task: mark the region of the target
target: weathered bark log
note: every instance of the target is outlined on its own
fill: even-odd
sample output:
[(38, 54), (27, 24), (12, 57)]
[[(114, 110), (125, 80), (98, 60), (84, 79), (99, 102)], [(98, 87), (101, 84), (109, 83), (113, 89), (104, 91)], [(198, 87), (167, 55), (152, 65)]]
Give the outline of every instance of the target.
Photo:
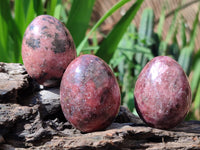
[(7, 103), (13, 102), (16, 103), (17, 101), (18, 96), (20, 96), (20, 92), (23, 90), (24, 90), (29, 87), (28, 76), (23, 66), (19, 64), (8, 64), (0, 63), (0, 102)]
[[(192, 121), (184, 122), (172, 130), (163, 130), (147, 127), (139, 118), (128, 111), (125, 107), (121, 106), (120, 111), (114, 122), (106, 129), (107, 130), (89, 133), (82, 133), (71, 126), (69, 122), (63, 116), (59, 100), (59, 88), (44, 89), (44, 88), (38, 85), (34, 81), (30, 80), (22, 65), (18, 64), (0, 64), (4, 66), (4, 69), (0, 70), (0, 79), (5, 76), (12, 77), (13, 82), (11, 82), (7, 82), (9, 78), (5, 81), (8, 86), (7, 90), (8, 92), (14, 90), (15, 94), (9, 93), (6, 98), (3, 92), (0, 94), (3, 98), (0, 104), (0, 149), (12, 149), (16, 148), (25, 149), (83, 149), (87, 150), (100, 149), (121, 149), (125, 150), (130, 149), (200, 149), (200, 121)], [(13, 68), (13, 76), (9, 76), (9, 72), (6, 71), (8, 66)], [(22, 83), (15, 87), (11, 86), (14, 81)], [(19, 72), (20, 68), (25, 71)]]

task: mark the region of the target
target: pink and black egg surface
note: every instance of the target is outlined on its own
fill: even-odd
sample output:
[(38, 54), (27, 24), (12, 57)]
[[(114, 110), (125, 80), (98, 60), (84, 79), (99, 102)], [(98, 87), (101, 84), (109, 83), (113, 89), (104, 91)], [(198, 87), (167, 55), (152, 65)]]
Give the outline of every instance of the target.
[(68, 65), (76, 56), (76, 52), (74, 43), (72, 37), (67, 29), (60, 21), (53, 17), (48, 15), (42, 15), (35, 18), (29, 25), (26, 30), (23, 38), (22, 47), (22, 56), (25, 67), (27, 71), (30, 76), (38, 81), (38, 83), (46, 85), (51, 84), (51, 80), (53, 82), (61, 79), (64, 72)]
[(90, 132), (104, 129), (110, 125), (113, 121), (118, 113), (121, 101), (120, 90), (116, 79), (112, 71), (109, 67), (103, 60), (96, 56), (92, 55), (81, 55), (71, 62), (67, 68), (64, 74), (61, 82), (60, 91), (60, 96), (61, 105), (64, 115), (68, 121), (70, 121), (72, 125), (78, 129), (83, 132)]
[(171, 58), (167, 56), (158, 56), (153, 59), (144, 67), (139, 76), (136, 82), (134, 93), (136, 109), (139, 115), (148, 125), (156, 128), (165, 129), (169, 129), (174, 127), (183, 121), (188, 112), (190, 108), (191, 102), (191, 91), (189, 83), (187, 77), (182, 68), (176, 61)]

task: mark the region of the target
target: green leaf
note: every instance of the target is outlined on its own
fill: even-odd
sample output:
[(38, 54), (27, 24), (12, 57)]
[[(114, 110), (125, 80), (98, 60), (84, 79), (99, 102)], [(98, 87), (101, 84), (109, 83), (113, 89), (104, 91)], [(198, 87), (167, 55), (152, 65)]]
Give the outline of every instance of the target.
[(190, 37), (191, 38), (189, 44), (193, 49), (195, 46), (195, 40), (198, 28), (199, 20), (200, 7), (200, 3), (199, 6), (199, 7), (195, 17), (195, 19), (193, 23), (192, 31)]
[(154, 14), (153, 10), (148, 8), (149, 9), (146, 9), (143, 11), (140, 24), (138, 34), (139, 41), (138, 42), (139, 44), (147, 47), (150, 45), (151, 45), (152, 41), (153, 41), (152, 38), (154, 26)]
[(189, 42), (187, 47), (185, 47), (181, 50), (180, 55), (178, 61), (179, 63), (183, 68), (187, 75), (189, 75), (191, 69), (193, 57), (194, 52), (195, 40), (198, 27), (198, 18), (200, 10), (200, 3), (199, 5), (198, 12), (196, 14), (195, 21), (194, 19), (192, 31), (190, 37), (191, 38)]
[(198, 85), (200, 81), (200, 73), (199, 69), (200, 63), (200, 51), (198, 51), (195, 56), (195, 58), (193, 62), (193, 70), (192, 79), (190, 84), (192, 92), (192, 95), (195, 95), (197, 88)]
[(53, 16), (55, 12), (55, 9), (57, 4), (57, 0), (50, 0), (49, 2), (48, 0), (47, 7), (47, 14)]
[(157, 32), (159, 39), (162, 39), (163, 26), (165, 21), (165, 9), (167, 8), (163, 7), (161, 13), (159, 20), (157, 31)]
[[(11, 62), (17, 62), (19, 61), (20, 53), (21, 47), (20, 49), (20, 44), (19, 39), (21, 39), (22, 38), (20, 34), (20, 32), (11, 14), (11, 12), (10, 5), (8, 0), (4, 0), (6, 1), (2, 1), (0, 7), (0, 14), (3, 26), (2, 26), (1, 30), (7, 29), (2, 33), (6, 36), (1, 38), (2, 41), (2, 38), (5, 38), (4, 42), (1, 43), (1, 45), (5, 48), (7, 48), (3, 50), (9, 55), (7, 57), (13, 61)], [(13, 44), (15, 45), (14, 49), (11, 49), (10, 46), (11, 43), (9, 43), (10, 40), (15, 43)], [(12, 54), (9, 52), (12, 52), (14, 57), (10, 56), (9, 54)]]
[(177, 62), (179, 57), (180, 51), (178, 44), (179, 43), (174, 42), (176, 43), (172, 43), (169, 47), (167, 53), (167, 55), (172, 56)]
[(72, 36), (76, 46), (78, 46), (85, 36), (86, 31), (88, 27), (92, 12), (93, 8), (93, 7), (95, 0), (86, 0), (88, 1), (80, 0), (73, 0), (73, 1), (69, 15), (69, 17), (66, 25), (70, 32)]
[[(34, 10), (37, 16), (43, 14), (43, 11), (42, 0), (33, 0), (34, 4)], [(51, 0), (51, 4), (52, 3), (57, 0)]]
[[(7, 55), (4, 48), (3, 47), (0, 40), (0, 53), (1, 53), (0, 62), (8, 62)], [(1, 19), (0, 20), (1, 21)], [(0, 17), (1, 18), (1, 17)]]
[[(20, 36), (11, 36), (14, 38), (10, 38), (10, 42), (9, 46), (11, 50), (12, 48), (12, 52), (15, 52), (15, 55), (13, 56), (17, 57), (16, 63), (17, 62), (23, 63), (22, 62), (21, 51), (21, 47), (23, 35), (27, 27), (30, 23), (36, 16), (41, 14), (43, 13), (43, 9), (42, 2), (41, 0), (16, 0), (15, 3), (15, 22), (12, 24), (16, 23), (17, 26), (19, 31)], [(12, 44), (13, 42), (13, 46)]]
[(26, 18), (26, 27), (30, 24), (33, 19), (37, 16), (34, 10), (34, 4), (33, 0), (29, 0), (29, 2), (27, 6), (28, 6)]
[(166, 55), (170, 55), (171, 56), (176, 60), (178, 60), (179, 54), (180, 54), (180, 50), (178, 44), (177, 38), (176, 38), (178, 31), (178, 26), (176, 26), (176, 28), (172, 36), (172, 44), (166, 48), (168, 49), (165, 50), (166, 54)]
[[(118, 49), (121, 50), (129, 49), (131, 52), (134, 47), (137, 41), (136, 42), (137, 36), (137, 31), (135, 26), (131, 23), (126, 32), (120, 41), (118, 45)], [(130, 55), (129, 57), (131, 57)]]
[(108, 63), (112, 57), (121, 39), (127, 28), (131, 22), (138, 11), (140, 7), (144, 0), (137, 0), (130, 8), (126, 13), (114, 27), (107, 37), (103, 40), (97, 53), (95, 54), (105, 60)]
[(136, 38), (137, 30), (136, 32), (136, 27), (131, 23), (123, 37), (120, 41), (118, 47), (109, 63), (112, 67), (113, 68), (118, 67), (120, 79), (122, 80), (122, 79), (124, 75), (124, 71), (122, 71), (124, 67), (125, 67), (123, 62), (132, 63), (132, 59), (135, 52), (133, 47), (135, 46)]
[(16, 0), (14, 1), (14, 5), (15, 9), (14, 7), (15, 13), (15, 20), (16, 24), (19, 29), (20, 33), (23, 34), (25, 29), (25, 19), (26, 21), (25, 15), (24, 4), (28, 4), (23, 2), (27, 0)]
[[(8, 23), (7, 23), (5, 18), (7, 18), (5, 13), (3, 12), (6, 12), (5, 8), (7, 8), (3, 6), (8, 5), (7, 1), (2, 1), (1, 5), (0, 6), (0, 39), (1, 47), (0, 51), (2, 54), (2, 52), (4, 53), (7, 48), (8, 31)], [(3, 56), (1, 56), (0, 58), (1, 60)]]
[[(152, 45), (153, 41), (153, 34), (154, 18), (154, 14), (153, 10), (148, 8), (143, 11), (140, 23), (138, 34), (138, 44), (141, 46), (146, 47), (150, 47)], [(135, 58), (136, 62), (142, 66), (143, 67), (145, 66), (148, 60), (148, 58), (141, 53), (136, 53)]]
[(125, 4), (131, 0), (122, 0), (120, 1), (116, 4), (109, 10), (103, 15), (105, 16), (102, 16), (98, 22), (94, 25), (90, 31), (85, 37), (82, 41), (78, 46), (77, 51), (77, 55), (79, 55), (79, 54), (82, 50), (85, 44), (86, 44), (89, 37), (104, 21), (105, 20), (110, 16), (117, 10)]
[(153, 57), (154, 57), (151, 52), (151, 49), (138, 45), (133, 45), (135, 46), (131, 49), (126, 48), (118, 47), (119, 50), (124, 53), (125, 52), (140, 53), (146, 56), (146, 58), (147, 56), (150, 61)]
[(160, 56), (165, 55), (167, 54), (167, 45), (166, 41), (161, 41), (159, 44), (159, 45), (158, 55), (162, 55)]
[(192, 47), (188, 46), (189, 47), (185, 47), (181, 50), (180, 55), (178, 59), (178, 63), (180, 64), (187, 75), (189, 76), (189, 75), (191, 68), (192, 61), (193, 57), (193, 53), (194, 51)]
[(174, 15), (172, 20), (172, 24), (171, 22), (170, 27), (166, 37), (166, 41), (165, 39), (166, 43), (168, 43), (169, 43), (169, 42), (173, 35), (176, 29), (177, 23), (177, 18), (179, 9), (178, 8)]
[(15, 46), (15, 42), (14, 42), (11, 37), (9, 40), (9, 49), (10, 49), (13, 51), (8, 55), (12, 56), (14, 51), (16, 51), (16, 52), (15, 56), (16, 55), (18, 54), (18, 58), (17, 58), (16, 62), (20, 62), (21, 64), (22, 60), (21, 55), (21, 50), (22, 38), (24, 33), (26, 29), (26, 21), (27, 9), (29, 5), (29, 1), (25, 0), (15, 0), (15, 4), (14, 7), (15, 5), (14, 11), (15, 9), (15, 17), (14, 15), (15, 22), (19, 30), (20, 37), (16, 42), (18, 41), (18, 44), (19, 46), (17, 50)]
[(181, 39), (180, 43), (181, 41), (181, 48), (185, 47), (187, 42), (186, 34), (185, 21), (182, 15), (181, 20), (181, 28), (180, 33)]
[(174, 34), (175, 31), (176, 33), (177, 20), (179, 11), (181, 10), (182, 4), (184, 4), (185, 0), (184, 0), (180, 1), (180, 2), (177, 8), (176, 9), (174, 14), (172, 20), (168, 33), (165, 41), (167, 42), (165, 43), (169, 43), (170, 40)]
[[(62, 0), (58, 0), (54, 10), (54, 12), (53, 16), (58, 19), (60, 20), (62, 9), (63, 9), (62, 4)], [(63, 19), (64, 21), (64, 18)]]
[(177, 37), (178, 30), (178, 26), (176, 26), (176, 27), (173, 34), (172, 35), (172, 43), (178, 43), (177, 39), (176, 35)]
[(200, 83), (198, 83), (198, 86), (196, 94), (194, 100), (194, 109), (197, 110), (195, 109), (200, 109)]

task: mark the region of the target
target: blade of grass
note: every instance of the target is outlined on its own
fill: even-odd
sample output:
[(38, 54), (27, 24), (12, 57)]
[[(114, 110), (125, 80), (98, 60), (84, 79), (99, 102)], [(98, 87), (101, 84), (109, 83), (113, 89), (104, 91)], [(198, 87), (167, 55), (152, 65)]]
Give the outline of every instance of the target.
[(25, 26), (25, 17), (24, 4), (28, 4), (23, 2), (25, 1), (23, 0), (15, 0), (14, 3), (15, 18), (16, 25), (17, 25), (21, 34), (25, 33), (24, 32)]
[(57, 0), (57, 3), (55, 7), (53, 16), (58, 19), (60, 20), (62, 8), (62, 0)]
[[(29, 5), (29, 1), (25, 0), (15, 0), (14, 6), (15, 16), (14, 15), (15, 22), (19, 30), (20, 36), (21, 38), (18, 39), (19, 49), (16, 53), (19, 53), (18, 56), (19, 54), (17, 62), (22, 62), (21, 53), (21, 48), (22, 38), (26, 28), (26, 19), (27, 9)], [(9, 45), (10, 49), (14, 50), (15, 49), (15, 45), (11, 44), (12, 43), (13, 43), (12, 39), (10, 39), (10, 43), (11, 42)]]
[(166, 55), (170, 55), (171, 56), (176, 60), (178, 60), (179, 54), (180, 54), (180, 50), (178, 44), (177, 37), (176, 37), (178, 33), (178, 26), (176, 26), (176, 28), (172, 36), (172, 44), (171, 45), (167, 47), (166, 54)]
[(185, 47), (181, 50), (180, 55), (178, 59), (178, 63), (180, 64), (187, 75), (189, 76), (189, 75), (191, 68), (192, 60), (193, 56), (193, 52), (194, 52), (192, 47), (190, 46), (186, 46), (188, 47)]
[(116, 4), (109, 10), (104, 14), (105, 15), (100, 18), (100, 19), (93, 27), (90, 31), (81, 42), (78, 46), (77, 51), (77, 55), (79, 55), (79, 54), (82, 50), (85, 44), (86, 44), (89, 37), (103, 22), (117, 10), (125, 4), (131, 0), (123, 0), (121, 1), (120, 1)]
[[(134, 46), (135, 46), (137, 41), (136, 40), (138, 36), (136, 35), (138, 35), (136, 29), (136, 27), (132, 24), (130, 24), (127, 30), (120, 41), (118, 45), (118, 49), (121, 51), (129, 50), (127, 51), (127, 55), (132, 61), (132, 56), (128, 54), (131, 54), (129, 53), (133, 54), (134, 53), (133, 50), (135, 50)], [(114, 57), (113, 59), (115, 59)]]
[[(7, 55), (10, 57), (11, 57), (12, 62), (18, 62), (19, 60), (20, 54), (19, 50), (20, 52), (20, 46), (19, 39), (21, 39), (22, 38), (20, 34), (19, 30), (11, 14), (10, 4), (9, 2), (11, 1), (5, 0), (6, 1), (2, 1), (0, 11), (1, 17), (2, 15), (2, 20), (4, 20), (4, 21), (7, 26), (7, 30), (6, 32), (10, 34), (8, 35), (6, 41), (7, 39), (7, 44), (6, 48), (8, 48), (4, 51), (8, 51), (8, 53), (9, 55), (11, 50), (13, 54), (14, 52), (14, 58), (12, 58), (12, 56)], [(14, 49), (8, 49), (11, 47), (9, 47), (10, 45), (9, 40), (11, 39), (13, 41), (15, 46)]]
[(181, 41), (180, 39), (181, 44), (181, 48), (185, 47), (187, 42), (186, 35), (185, 21), (182, 15), (181, 20), (181, 26), (180, 31)]
[(6, 15), (2, 13), (6, 11), (5, 9), (4, 11), (5, 7), (1, 7), (5, 5), (6, 5), (6, 1), (2, 1), (1, 5), (0, 6), (0, 42), (2, 47), (1, 52), (6, 50), (7, 46), (8, 32), (8, 27), (7, 23), (5, 19), (7, 17), (3, 17), (3, 15)]
[(70, 11), (67, 23), (66, 25), (70, 32), (72, 36), (76, 46), (80, 44), (80, 43), (83, 39), (85, 36), (86, 31), (88, 27), (92, 12), (95, 0), (89, 0), (85, 1), (81, 0), (73, 0), (73, 2)]
[[(154, 18), (154, 14), (153, 10), (148, 8), (143, 11), (140, 23), (138, 34), (138, 44), (141, 46), (145, 47), (149, 47), (153, 41), (153, 34)], [(136, 53), (135, 55), (135, 59), (137, 63), (141, 65), (143, 67), (144, 67), (148, 60), (142, 53)]]
[(180, 54), (180, 50), (178, 45), (179, 44), (175, 42), (171, 44), (168, 48), (167, 55), (171, 56), (171, 57), (177, 61), (178, 61), (179, 56)]
[(163, 26), (165, 21), (165, 9), (167, 8), (163, 7), (161, 13), (158, 25), (157, 32), (159, 39), (162, 39)]
[(159, 44), (159, 45), (158, 55), (162, 55), (160, 56), (165, 55), (166, 55), (167, 45), (166, 41), (161, 41)]
[(200, 5), (199, 3), (199, 7), (195, 17), (195, 19), (193, 23), (193, 26), (192, 31), (190, 36), (191, 38), (189, 42), (187, 47), (183, 48), (180, 53), (180, 55), (178, 61), (180, 63), (187, 75), (189, 75), (189, 73), (191, 69), (193, 57), (194, 52), (195, 40), (198, 27), (198, 20), (200, 9)]
[(26, 27), (30, 24), (33, 19), (37, 16), (34, 10), (34, 5), (33, 0), (29, 0), (29, 3), (27, 7), (28, 7), (27, 11), (26, 20)]
[[(4, 0), (6, 1), (2, 1), (0, 7), (0, 43), (1, 47), (0, 52), (1, 52), (0, 61), (8, 62), (7, 55), (8, 57), (8, 29), (9, 31), (8, 26), (9, 13), (10, 12), (6, 13), (7, 9), (8, 6), (9, 8), (9, 5), (8, 0)], [(7, 21), (6, 19), (7, 17)]]
[(190, 86), (191, 85), (192, 94), (195, 95), (197, 88), (197, 86), (200, 80), (200, 73), (199, 69), (200, 63), (200, 57), (196, 62), (194, 66), (194, 70), (191, 82)]
[(150, 58), (148, 59), (152, 59), (154, 57), (151, 52), (151, 49), (141, 46), (137, 45), (136, 45), (131, 49), (119, 47), (117, 48), (121, 51), (127, 51), (135, 53), (141, 53), (146, 55)]
[[(32, 1), (34, 2), (34, 10), (37, 15), (37, 16), (43, 14), (43, 9), (42, 0), (36, 0)], [(52, 3), (57, 0), (52, 0), (50, 2)]]
[(145, 9), (142, 14), (141, 20), (138, 33), (138, 42), (140, 45), (144, 45), (146, 47), (151, 44), (152, 40), (153, 29), (154, 23), (154, 14), (153, 10), (148, 8), (149, 9)]
[(167, 42), (165, 43), (169, 43), (169, 42), (172, 37), (174, 32), (175, 32), (177, 24), (177, 20), (178, 14), (182, 6), (182, 5), (185, 1), (186, 0), (182, 0), (181, 2), (180, 0), (180, 3), (175, 11), (174, 16), (173, 14), (172, 22), (169, 29), (167, 36), (165, 41)]
[(84, 51), (89, 51), (96, 50), (100, 47), (98, 46), (88, 46), (90, 47), (85, 47), (81, 50)]
[[(0, 58), (0, 62), (8, 62), (7, 56), (5, 50), (2, 45), (1, 40), (0, 42), (0, 51), (1, 55)], [(0, 20), (1, 22), (1, 18)]]
[(140, 7), (144, 0), (137, 0), (130, 8), (126, 13), (114, 27), (107, 37), (103, 40), (98, 51), (97, 51), (96, 55), (100, 57), (106, 61), (108, 63), (112, 57), (121, 39), (127, 28), (131, 22), (138, 11)]
[[(16, 7), (15, 11), (19, 14), (16, 16), (15, 14), (15, 19), (20, 31), (20, 36), (17, 41), (18, 41), (19, 48), (18, 49), (16, 53), (18, 53), (18, 61), (16, 62), (22, 63), (21, 50), (21, 46), (23, 35), (27, 27), (34, 18), (38, 15), (42, 14), (43, 9), (42, 6), (42, 1), (40, 0), (16, 0), (16, 4), (15, 9)], [(9, 46), (14, 49), (16, 48), (13, 46)]]
[(195, 54), (193, 62), (192, 67), (193, 72), (192, 77), (190, 84), (192, 92), (192, 95), (195, 95), (197, 88), (198, 84), (200, 81), (200, 73), (199, 69), (200, 63), (200, 48), (196, 54)]
[(169, 29), (167, 36), (165, 41), (167, 42), (165, 43), (169, 43), (170, 39), (172, 38), (173, 34), (175, 31), (177, 24), (177, 20), (178, 12), (180, 8), (176, 10), (172, 20), (172, 22)]
[[(166, 39), (162, 41), (161, 42), (159, 46), (159, 55), (166, 55), (168, 53), (167, 50), (167, 45), (170, 41), (170, 39), (173, 39), (173, 36), (176, 35), (177, 29), (177, 21), (178, 13), (182, 5), (182, 3), (180, 3), (178, 7), (175, 11), (174, 15), (172, 19), (172, 23), (170, 25), (169, 30), (167, 34)], [(161, 37), (161, 33), (159, 33), (160, 35)], [(160, 30), (159, 32), (161, 32)]]
[(57, 4), (57, 0), (50, 0), (49, 2), (48, 0), (47, 7), (47, 14), (53, 16), (55, 12), (54, 10), (55, 10)]
[[(60, 7), (61, 11), (60, 9), (60, 15), (59, 20), (65, 24), (67, 23), (67, 21), (68, 17), (67, 19), (68, 16), (65, 9), (65, 6), (61, 5), (61, 9)], [(58, 10), (60, 5), (57, 5), (56, 9), (55, 10), (56, 13), (57, 8)], [(56, 15), (57, 13), (53, 15), (56, 17), (58, 16)]]
[(172, 43), (178, 43), (177, 39), (176, 35), (177, 37), (178, 31), (178, 26), (176, 26), (176, 27), (173, 34), (172, 35)]
[(195, 110), (198, 109), (200, 109), (200, 82), (198, 85), (197, 92), (195, 93), (197, 93), (194, 99), (194, 106)]
[(7, 58), (8, 56), (8, 61), (11, 62), (17, 62), (20, 60), (16, 60), (19, 58), (16, 59), (16, 54), (19, 50), (20, 53), (20, 50), (19, 49), (15, 49), (16, 47), (16, 45), (17, 45), (17, 47), (20, 47), (20, 45), (18, 45), (17, 44), (20, 44), (15, 42), (18, 42), (13, 40), (15, 39), (13, 39), (9, 34), (8, 41), (8, 51), (9, 49), (8, 53)]
[(198, 11), (197, 11), (194, 22), (193, 23), (192, 31), (190, 37), (190, 42), (189, 43), (190, 47), (194, 48), (195, 44), (195, 40), (198, 28), (199, 20), (200, 6), (200, 2), (199, 4)]
[(92, 40), (93, 46), (97, 46), (98, 44), (97, 33), (95, 32), (94, 31)]

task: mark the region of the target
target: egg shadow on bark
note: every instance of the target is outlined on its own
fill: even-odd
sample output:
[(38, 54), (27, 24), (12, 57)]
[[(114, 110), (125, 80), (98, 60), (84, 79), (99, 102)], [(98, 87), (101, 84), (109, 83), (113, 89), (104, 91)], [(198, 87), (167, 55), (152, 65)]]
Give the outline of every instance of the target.
[(184, 121), (178, 125), (174, 128), (169, 130), (170, 131), (176, 132), (180, 132), (191, 133), (200, 134), (200, 121), (195, 120), (192, 120), (188, 121)]

